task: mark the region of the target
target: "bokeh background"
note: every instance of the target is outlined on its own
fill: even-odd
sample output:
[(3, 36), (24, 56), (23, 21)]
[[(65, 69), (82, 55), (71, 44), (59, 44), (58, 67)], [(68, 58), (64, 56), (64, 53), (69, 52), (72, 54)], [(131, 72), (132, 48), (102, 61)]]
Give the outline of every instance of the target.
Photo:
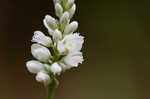
[[(150, 0), (76, 0), (78, 8), (75, 16), (72, 20), (78, 20), (80, 25), (79, 24), (79, 29), (80, 33), (86, 37), (85, 42), (83, 50), (85, 59), (84, 63), (78, 68), (73, 69), (68, 71), (64, 73), (59, 77), (60, 84), (56, 91), (54, 99), (150, 99)], [(47, 31), (44, 27), (42, 22), (45, 15), (50, 14), (55, 17), (52, 0), (0, 0), (0, 99), (45, 99), (45, 90), (43, 86), (35, 81), (35, 75), (30, 74), (27, 70), (25, 66), (25, 62), (33, 58), (30, 52), (31, 40), (34, 30), (41, 30), (46, 33)]]

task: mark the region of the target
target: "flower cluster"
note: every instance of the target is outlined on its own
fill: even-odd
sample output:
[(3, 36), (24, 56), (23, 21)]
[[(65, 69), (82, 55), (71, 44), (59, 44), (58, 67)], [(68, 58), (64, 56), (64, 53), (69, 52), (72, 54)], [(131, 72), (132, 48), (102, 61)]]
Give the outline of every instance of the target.
[(83, 62), (83, 58), (81, 50), (82, 46), (84, 42), (84, 37), (79, 34), (80, 33), (75, 33), (78, 27), (78, 22), (76, 21), (70, 22), (76, 10), (76, 5), (74, 2), (74, 0), (53, 0), (54, 2), (55, 7), (55, 11), (57, 18), (58, 19), (56, 19), (49, 15), (46, 15), (43, 21), (44, 26), (47, 28), (49, 35), (50, 36), (46, 36), (43, 32), (39, 31), (35, 31), (32, 40), (32, 42), (34, 42), (31, 47), (31, 52), (34, 58), (38, 60), (32, 60), (27, 62), (26, 65), (29, 72), (36, 74), (36, 80), (45, 84), (46, 85), (48, 85), (51, 81), (51, 77), (54, 77), (55, 75), (59, 75), (66, 70), (67, 70), (74, 67), (78, 67), (79, 63), (81, 63)]

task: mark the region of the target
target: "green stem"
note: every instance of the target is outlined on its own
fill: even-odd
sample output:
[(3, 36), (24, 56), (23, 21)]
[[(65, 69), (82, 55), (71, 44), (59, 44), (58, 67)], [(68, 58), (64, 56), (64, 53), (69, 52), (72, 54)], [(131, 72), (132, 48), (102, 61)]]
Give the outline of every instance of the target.
[(56, 62), (60, 57), (60, 55), (56, 47), (54, 46), (52, 46), (52, 47), (54, 51), (55, 55), (52, 60), (54, 62)]
[(56, 87), (56, 84), (53, 74), (51, 78), (51, 82), (48, 86), (47, 84), (47, 99), (53, 99), (55, 87)]

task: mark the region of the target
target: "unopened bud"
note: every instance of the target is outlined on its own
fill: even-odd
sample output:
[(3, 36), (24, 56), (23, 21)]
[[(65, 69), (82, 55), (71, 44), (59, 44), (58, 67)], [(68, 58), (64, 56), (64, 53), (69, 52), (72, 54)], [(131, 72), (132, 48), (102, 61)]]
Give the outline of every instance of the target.
[(32, 38), (32, 42), (36, 42), (45, 46), (48, 47), (52, 44), (52, 42), (51, 38), (45, 35), (43, 35), (45, 34), (40, 31), (35, 31), (33, 37)]
[(68, 0), (66, 4), (66, 9), (70, 9), (73, 5), (75, 0)]
[(75, 13), (76, 9), (76, 4), (73, 4), (72, 8), (69, 10), (70, 18), (71, 19)]
[(44, 62), (48, 61), (51, 56), (51, 54), (48, 48), (45, 47), (40, 45), (41, 44), (32, 44), (31, 48), (31, 52), (34, 57), (40, 61)]
[(57, 29), (54, 31), (53, 38), (56, 42), (57, 41), (62, 39), (62, 33)]
[(44, 69), (44, 68), (43, 64), (38, 61), (37, 61), (31, 60), (33, 61), (28, 61), (26, 64), (26, 66), (29, 72), (33, 73), (37, 73)]
[(78, 26), (78, 22), (77, 21), (73, 21), (73, 22), (66, 26), (64, 34), (65, 33), (66, 34), (75, 32), (77, 30)]
[(69, 16), (69, 12), (64, 12), (64, 13), (60, 19), (60, 23), (63, 25), (67, 25), (69, 22), (70, 21)]
[(55, 74), (53, 75), (57, 74), (60, 74), (62, 70), (62, 69), (59, 65), (58, 63), (54, 63), (53, 65), (52, 63), (52, 67), (51, 65), (50, 70)]
[(51, 15), (46, 15), (44, 20), (43, 20), (45, 27), (49, 30), (53, 29), (51, 30), (53, 30), (57, 28), (57, 23), (56, 19), (50, 16)]
[(57, 16), (60, 17), (63, 12), (63, 9), (61, 5), (59, 4), (61, 3), (56, 3), (55, 6), (55, 11)]
[(36, 80), (41, 83), (44, 83), (44, 85), (48, 85), (50, 82), (50, 76), (47, 74), (43, 72), (39, 72), (36, 76)]

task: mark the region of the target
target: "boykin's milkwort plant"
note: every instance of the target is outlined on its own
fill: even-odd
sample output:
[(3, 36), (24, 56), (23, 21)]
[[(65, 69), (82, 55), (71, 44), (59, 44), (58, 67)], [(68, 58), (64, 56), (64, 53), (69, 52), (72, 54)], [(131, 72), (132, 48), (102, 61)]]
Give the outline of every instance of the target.
[(47, 36), (43, 33), (40, 31), (35, 31), (32, 40), (32, 42), (34, 42), (31, 47), (31, 52), (33, 56), (36, 60), (27, 61), (26, 66), (29, 72), (36, 74), (36, 80), (39, 82), (43, 83), (47, 89), (47, 99), (52, 99), (55, 87), (56, 87), (57, 81), (55, 77), (56, 75), (60, 75), (63, 72), (74, 67), (78, 67), (79, 63), (81, 64), (83, 62), (83, 58), (81, 50), (82, 46), (84, 42), (84, 37), (79, 34), (80, 33), (75, 33), (78, 27), (78, 22), (76, 21), (70, 22), (76, 10), (76, 5), (73, 0), (53, 0), (55, 7), (55, 11), (56, 15), (58, 18), (56, 19), (49, 15), (46, 15), (43, 21), (44, 26), (47, 28), (49, 36)]

